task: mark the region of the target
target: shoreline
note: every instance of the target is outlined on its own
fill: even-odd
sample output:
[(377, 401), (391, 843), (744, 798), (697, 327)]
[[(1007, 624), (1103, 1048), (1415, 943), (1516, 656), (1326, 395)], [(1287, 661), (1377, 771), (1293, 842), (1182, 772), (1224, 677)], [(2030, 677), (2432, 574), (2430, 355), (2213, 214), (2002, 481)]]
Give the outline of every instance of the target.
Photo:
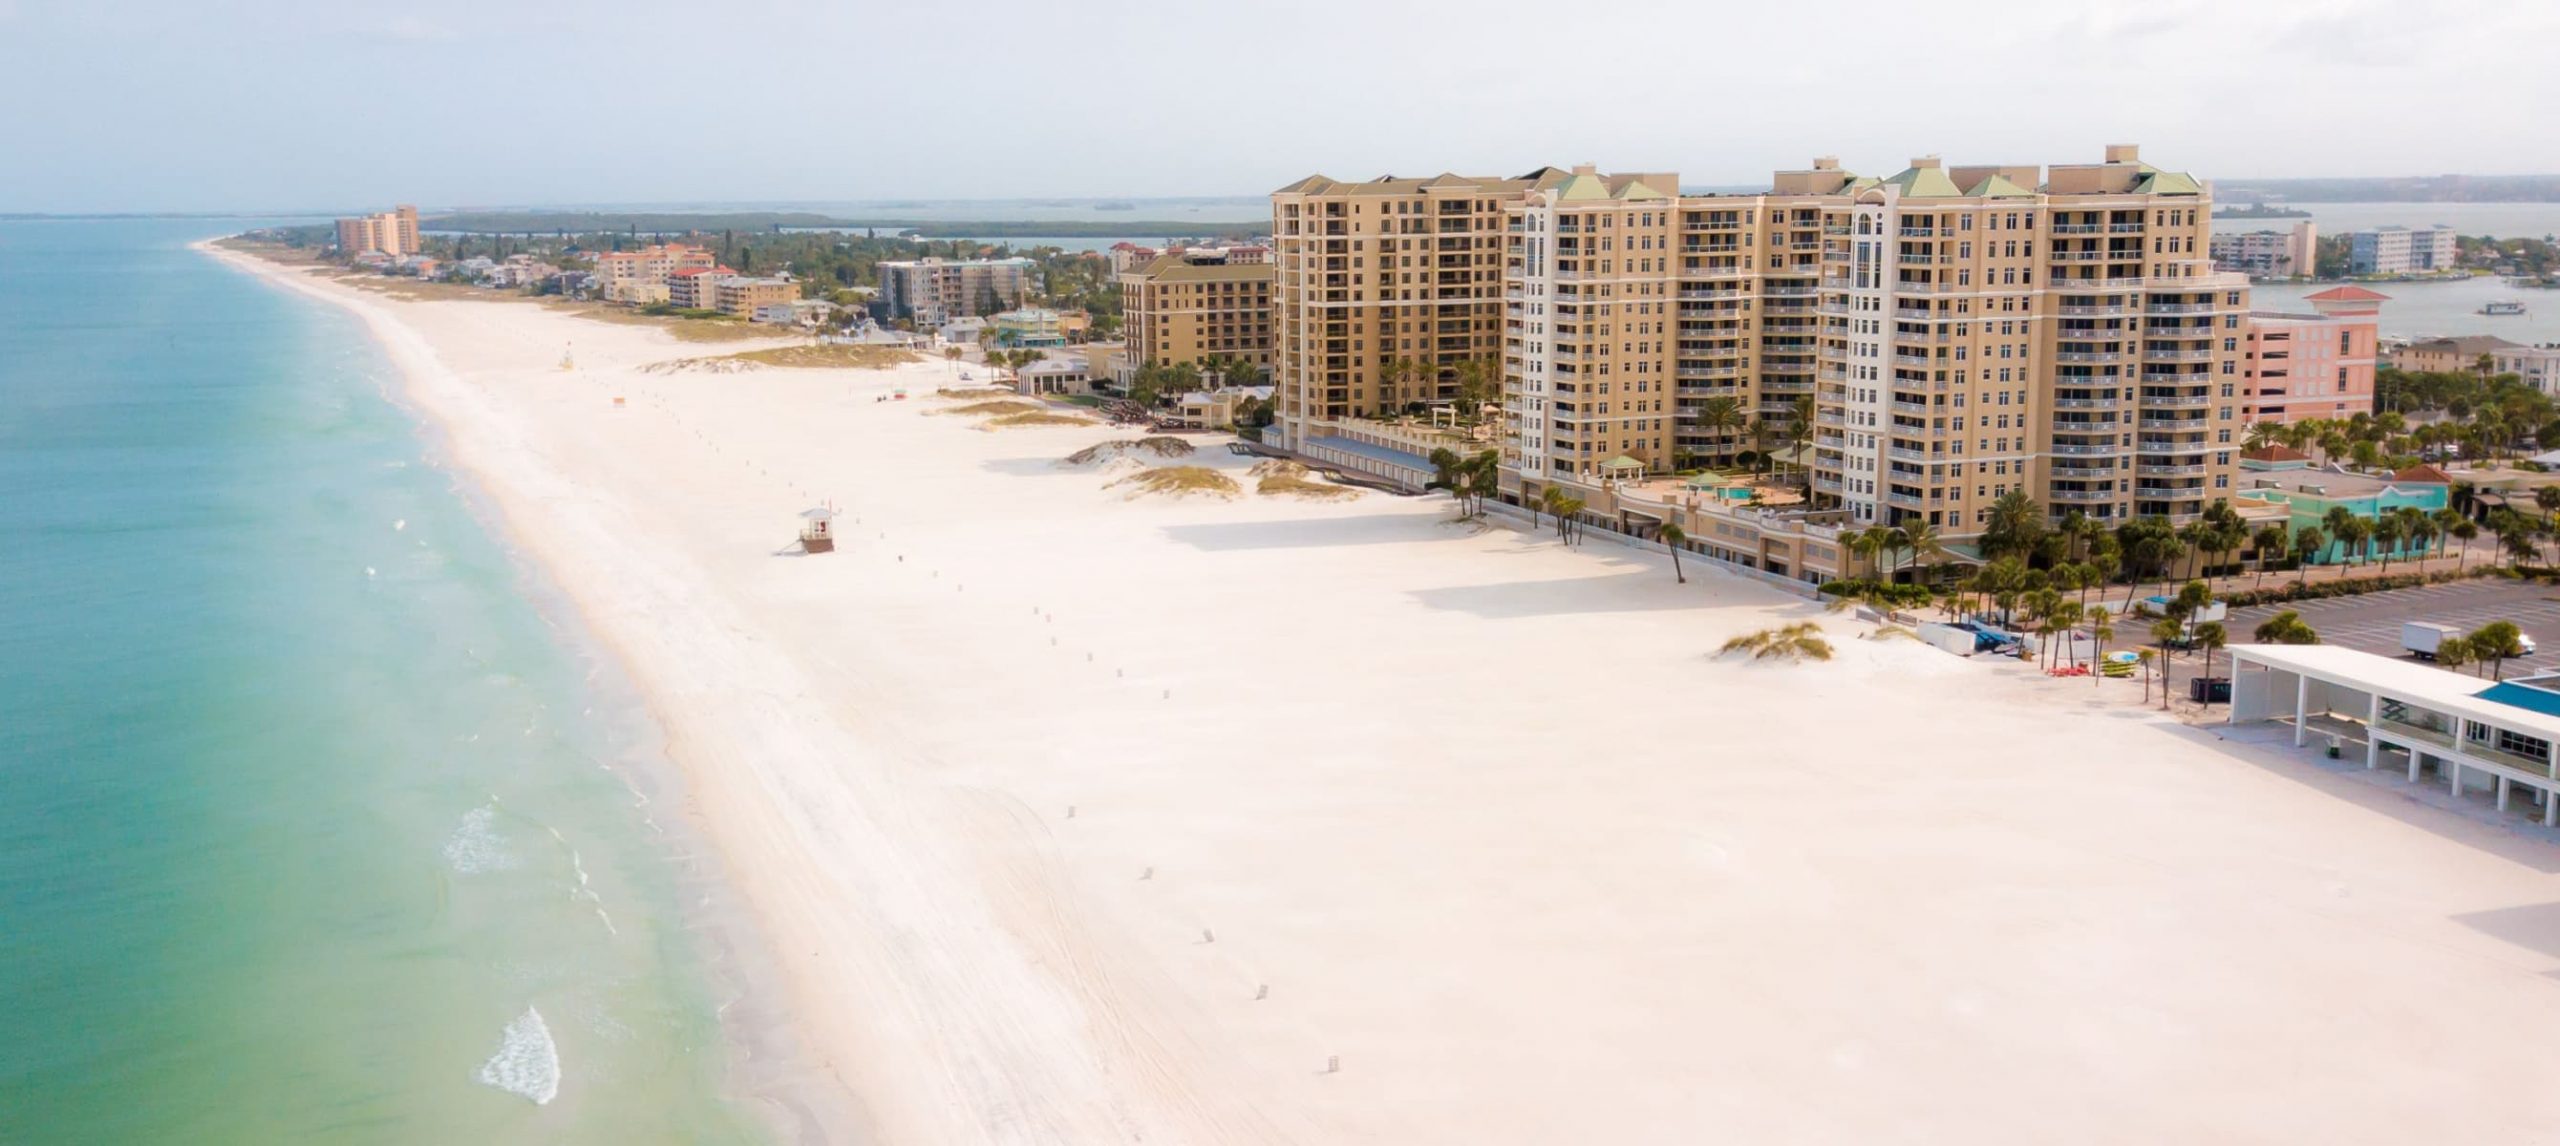
[(516, 566), (515, 591), (551, 624), (552, 636), (572, 659), (588, 662), (606, 678), (589, 687), (603, 687), (633, 705), (650, 747), (648, 758), (618, 772), (626, 785), (653, 805), (672, 794), (682, 798), (683, 815), (671, 826), (648, 817), (681, 882), (673, 890), (718, 1025), (724, 1035), (724, 1089), (779, 1141), (811, 1146), (866, 1143), (854, 1097), (838, 1078), (813, 1088), (803, 1034), (790, 1023), (770, 940), (753, 920), (720, 851), (704, 830), (693, 795), (694, 781), (667, 751), (668, 734), (656, 700), (636, 685), (627, 653), (595, 628), (578, 600), (559, 583), (552, 567), (527, 545), (506, 505), (457, 454), (457, 427), (421, 402), (419, 373), (386, 339), (364, 296), (344, 287), (325, 286), (275, 263), (204, 240), (189, 244), (194, 252), (274, 286), (338, 308), (358, 320), (401, 382), (383, 393), (423, 438), (422, 453), (450, 475), (467, 512), (487, 530)]
[[(1114, 434), (1103, 426), (983, 431), (935, 412), (940, 362), (885, 370), (666, 371), (706, 348), (523, 306), (378, 299), (302, 281), (366, 318), (509, 530), (631, 671), (739, 898), (774, 951), (793, 1030), (884, 1142), (1873, 1141), (1896, 1137), (2127, 1142), (2187, 1137), (2520, 1141), (2560, 1112), (2532, 1073), (2541, 1032), (2560, 1019), (2560, 927), (2533, 913), (2560, 897), (2560, 862), (2522, 864), (2503, 833), (2160, 720), (2104, 681), (2062, 682), (1943, 656), (1746, 580), (1618, 546), (1561, 547), (1539, 532), (1450, 524), (1444, 499), (1134, 501), (1059, 458)], [(1714, 656), (1725, 637), (1798, 619), (1827, 628), (1840, 654), (1824, 665), (1773, 668)], [(777, 553), (799, 506), (841, 501), (837, 554), (807, 561)], [(1210, 446), (1192, 461), (1240, 477), (1244, 462)], [(2394, 1067), (2408, 1046), (2434, 1048), (2426, 1071)]]

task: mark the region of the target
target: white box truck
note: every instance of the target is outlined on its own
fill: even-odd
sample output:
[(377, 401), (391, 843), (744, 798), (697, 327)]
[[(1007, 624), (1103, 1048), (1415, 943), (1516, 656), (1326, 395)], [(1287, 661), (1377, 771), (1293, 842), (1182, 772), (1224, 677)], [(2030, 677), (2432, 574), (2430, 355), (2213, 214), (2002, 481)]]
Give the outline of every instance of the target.
[(2466, 634), (2454, 626), (2423, 622), (2403, 622), (2402, 643), (2405, 651), (2427, 660), (2435, 660), (2439, 650), (2446, 641), (2461, 641)]

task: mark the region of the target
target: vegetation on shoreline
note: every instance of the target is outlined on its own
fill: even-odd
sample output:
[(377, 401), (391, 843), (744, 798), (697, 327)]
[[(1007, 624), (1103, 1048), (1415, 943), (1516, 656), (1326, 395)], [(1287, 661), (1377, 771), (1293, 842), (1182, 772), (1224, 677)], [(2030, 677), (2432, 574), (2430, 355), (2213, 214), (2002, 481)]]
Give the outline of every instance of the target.
[(1138, 235), (1242, 239), (1268, 230), (1268, 220), (1228, 222), (1153, 220), (949, 220), (894, 217), (854, 218), (803, 212), (703, 212), (482, 211), (453, 213), (421, 218), (421, 229), (479, 235), (556, 236), (613, 232), (675, 236), (724, 232), (774, 232), (781, 229), (862, 232), (876, 236), (954, 239), (993, 239), (1030, 237), (1093, 238)]

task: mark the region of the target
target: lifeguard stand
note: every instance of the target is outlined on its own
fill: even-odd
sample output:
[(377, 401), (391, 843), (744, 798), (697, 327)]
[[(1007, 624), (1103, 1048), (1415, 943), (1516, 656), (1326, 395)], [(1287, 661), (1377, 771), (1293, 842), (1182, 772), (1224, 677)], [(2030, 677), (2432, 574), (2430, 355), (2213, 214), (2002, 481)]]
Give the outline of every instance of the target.
[(804, 552), (812, 554), (832, 552), (834, 545), (831, 522), (836, 512), (829, 506), (820, 506), (802, 512), (799, 539)]

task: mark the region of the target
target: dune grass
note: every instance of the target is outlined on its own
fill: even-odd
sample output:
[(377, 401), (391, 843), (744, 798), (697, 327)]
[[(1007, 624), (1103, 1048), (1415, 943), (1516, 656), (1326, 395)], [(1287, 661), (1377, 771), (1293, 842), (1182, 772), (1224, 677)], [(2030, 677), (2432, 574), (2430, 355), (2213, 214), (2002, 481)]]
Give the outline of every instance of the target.
[(937, 397), (953, 399), (978, 399), (1008, 397), (1013, 396), (1016, 392), (1010, 389), (1001, 387), (971, 387), (949, 388), (938, 388), (935, 392)]
[(1018, 400), (994, 400), (969, 403), (930, 412), (937, 414), (965, 416), (1000, 416), (1040, 412), (1042, 407), (1035, 403)]
[(1182, 439), (1168, 436), (1154, 436), (1140, 439), (1122, 439), (1094, 444), (1063, 458), (1064, 464), (1080, 466), (1141, 453), (1167, 458), (1185, 456), (1195, 452), (1193, 444)]
[(1042, 411), (1032, 411), (1000, 415), (989, 420), (985, 425), (990, 428), (1005, 427), (1061, 426), (1082, 426), (1095, 424), (1092, 419), (1070, 414)]
[(1310, 478), (1303, 471), (1299, 473), (1269, 473), (1259, 479), (1257, 489), (1258, 494), (1276, 496), (1290, 496), (1314, 500), (1342, 500), (1359, 497), (1359, 491), (1353, 488)]
[(1241, 494), (1241, 486), (1224, 473), (1202, 466), (1171, 466), (1145, 469), (1110, 483), (1105, 488), (1132, 487), (1127, 496), (1133, 498), (1149, 495), (1176, 498), (1195, 496), (1233, 498)]
[(1729, 639), (1719, 650), (1719, 656), (1742, 652), (1749, 653), (1754, 660), (1796, 661), (1800, 660), (1829, 661), (1834, 649), (1821, 634), (1819, 626), (1811, 622), (1799, 622), (1777, 628), (1763, 630)]
[(807, 369), (830, 368), (880, 369), (901, 364), (923, 361), (922, 357), (908, 350), (882, 346), (810, 343), (738, 352), (727, 357), (766, 366)]
[(682, 341), (702, 343), (745, 341), (775, 337), (778, 332), (742, 321), (653, 316), (629, 308), (592, 303), (553, 301), (549, 304), (564, 313), (588, 320), (617, 325), (656, 327)]

